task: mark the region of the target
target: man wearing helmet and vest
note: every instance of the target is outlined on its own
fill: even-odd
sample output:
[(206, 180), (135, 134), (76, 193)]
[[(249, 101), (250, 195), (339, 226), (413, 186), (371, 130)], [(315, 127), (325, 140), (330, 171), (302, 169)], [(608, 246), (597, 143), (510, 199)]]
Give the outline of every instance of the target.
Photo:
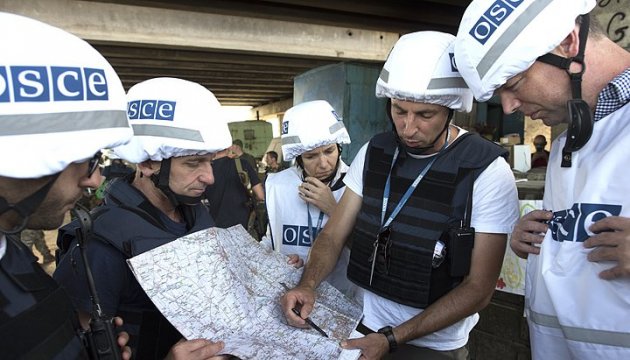
[[(349, 168), (341, 159), (341, 145), (350, 143), (350, 137), (341, 119), (330, 104), (323, 100), (304, 102), (288, 110), (283, 118), (281, 140), (284, 159), (288, 161), (295, 160), (295, 165), (278, 173), (270, 173), (266, 182), (267, 197), (266, 199), (270, 230), (270, 238), (265, 238), (263, 243), (289, 257), (288, 263), (298, 267), (302, 266), (318, 233), (328, 220), (345, 190), (345, 185), (342, 180)], [(355, 287), (346, 277), (346, 271), (349, 255), (349, 249), (345, 248), (333, 272), (327, 279), (331, 284), (349, 296), (354, 296)]]
[[(453, 35), (435, 32), (417, 32), (401, 37), (392, 50), (377, 81), (376, 96), (389, 98), (388, 108), (394, 131), (376, 135), (359, 151), (344, 180), (347, 189), (329, 221), (316, 240), (299, 285), (280, 300), (288, 322), (301, 327), (314, 306), (316, 287), (331, 269), (347, 238), (353, 242), (347, 276), (364, 289), (363, 305), (364, 317), (358, 329), (365, 337), (343, 341), (341, 347), (361, 349), (363, 359), (466, 359), (468, 334), (479, 319), (477, 312), (489, 304), (502, 263), (506, 238), (518, 216), (517, 194), (512, 173), (504, 158), (506, 152), (497, 145), (450, 124), (454, 111), (471, 111), (472, 96), (456, 69), (452, 57)], [(301, 317), (292, 314), (291, 308), (301, 306)]]
[[(132, 134), (125, 113), (126, 106), (124, 90), (118, 77), (108, 62), (86, 42), (62, 30), (22, 16), (0, 13), (0, 86), (0, 230), (0, 357), (7, 359), (35, 358), (58, 359), (81, 359), (89, 357), (80, 337), (80, 326), (71, 301), (59, 286), (40, 267), (35, 256), (19, 240), (18, 233), (24, 229), (55, 229), (61, 225), (65, 214), (72, 209), (84, 189), (98, 187), (99, 149), (119, 145), (128, 141)], [(128, 335), (118, 336), (118, 345), (127, 343)], [(131, 355), (128, 348), (121, 355), (127, 360)]]
[(505, 113), (519, 111), (550, 126), (566, 122), (569, 128), (554, 141), (548, 163), (543, 206), (546, 210), (533, 211), (524, 216), (515, 227), (510, 244), (515, 253), (527, 259), (526, 310), (534, 359), (630, 359), (630, 324), (628, 313), (630, 306), (630, 206), (628, 172), (627, 140), (630, 134), (630, 53), (609, 40), (598, 27), (589, 25), (594, 20), (588, 14), (596, 4), (595, 0), (497, 1), (474, 0), (468, 7), (461, 23), (455, 47), (459, 68), (478, 100), (483, 102), (498, 92)]
[[(183, 337), (158, 310), (141, 288), (126, 264), (127, 259), (191, 233), (212, 227), (213, 221), (201, 200), (206, 186), (214, 182), (211, 162), (216, 152), (231, 145), (231, 137), (226, 122), (221, 116), (219, 103), (213, 94), (199, 84), (175, 78), (155, 78), (136, 84), (128, 91), (128, 116), (135, 134), (129, 143), (113, 149), (116, 155), (127, 161), (137, 164), (137, 171), (129, 177), (114, 179), (105, 190), (104, 204), (92, 211), (93, 221), (93, 232), (88, 249), (88, 255), (104, 313), (127, 318), (125, 326), (131, 337), (130, 344), (135, 359), (162, 359), (175, 343), (170, 355), (184, 359), (206, 359), (222, 349), (223, 344), (201, 339), (178, 342)], [(66, 252), (53, 275), (65, 288), (80, 311), (80, 320), (85, 321), (90, 307), (90, 297), (82, 271), (76, 271), (75, 267), (81, 268), (81, 262), (75, 262), (74, 243), (76, 220), (60, 230), (58, 241)]]

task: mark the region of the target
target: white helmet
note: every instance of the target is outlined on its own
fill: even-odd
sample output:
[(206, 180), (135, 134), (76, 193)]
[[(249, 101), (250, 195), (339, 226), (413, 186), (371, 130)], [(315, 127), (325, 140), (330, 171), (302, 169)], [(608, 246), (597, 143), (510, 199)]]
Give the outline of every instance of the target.
[(322, 100), (316, 100), (303, 103), (295, 106), (286, 111), (283, 119), (281, 139), (283, 156), (286, 161), (290, 161), (303, 153), (325, 145), (335, 144), (348, 144), (351, 142), (350, 137), (341, 119), (330, 104), (326, 101)]
[(574, 28), (577, 16), (588, 13), (595, 5), (595, 0), (474, 0), (467, 8), (462, 19), (455, 44), (455, 52), (459, 69), (478, 101), (485, 101), (492, 97), (494, 91), (512, 77), (528, 69), (538, 57), (548, 53), (561, 43)]
[(126, 100), (123, 86), (110, 64), (88, 43), (69, 33), (38, 21), (12, 14), (0, 13), (0, 116), (0, 175), (15, 178), (36, 178), (61, 172), (71, 163), (86, 160), (103, 148), (113, 147), (127, 142), (132, 135), (126, 116)]
[(225, 119), (221, 111), (221, 106), (212, 92), (197, 83), (175, 78), (154, 78), (135, 85), (128, 92), (128, 116), (134, 131), (134, 136), (128, 144), (114, 149), (116, 155), (130, 162), (137, 163), (147, 160), (159, 161), (175, 157), (206, 154), (225, 149), (232, 144), (232, 138)]
[(408, 101), (427, 103), (441, 105), (457, 111), (469, 112), (472, 107), (472, 94), (458, 71), (453, 58), (453, 49), (452, 45), (455, 37), (449, 34), (431, 31), (424, 31), (404, 35), (396, 42), (385, 63), (376, 84), (376, 96)]

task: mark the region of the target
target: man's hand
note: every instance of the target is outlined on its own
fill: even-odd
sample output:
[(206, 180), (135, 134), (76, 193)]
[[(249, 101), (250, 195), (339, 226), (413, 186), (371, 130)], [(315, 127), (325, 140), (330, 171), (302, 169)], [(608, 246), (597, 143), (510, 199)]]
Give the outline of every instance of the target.
[[(124, 360), (130, 360), (132, 352), (130, 348), (127, 344), (129, 340), (129, 334), (124, 331), (120, 331), (117, 336), (117, 344), (119, 345), (121, 353), (121, 358)], [(123, 324), (123, 319), (119, 317), (115, 317), (113, 320), (116, 327), (121, 327)]]
[(330, 188), (325, 184), (316, 178), (312, 177), (307, 177), (304, 181), (298, 188), (300, 198), (305, 201), (315, 206), (327, 215), (331, 214), (337, 204)]
[(529, 253), (538, 255), (540, 251), (539, 247), (535, 245), (541, 244), (548, 229), (547, 221), (551, 220), (553, 215), (552, 212), (543, 210), (534, 210), (522, 217), (515, 227), (510, 240), (510, 245), (515, 254), (522, 258), (527, 259)]
[(361, 349), (361, 355), (358, 359), (373, 360), (378, 360), (383, 358), (389, 351), (389, 344), (387, 338), (383, 334), (377, 333), (373, 333), (364, 337), (353, 339), (348, 339), (341, 342), (341, 347), (344, 349)]
[[(309, 316), (314, 306), (315, 300), (315, 294), (313, 289), (305, 286), (300, 286), (288, 291), (279, 299), (286, 318), (289, 325), (301, 328), (309, 328), (304, 319)], [(292, 310), (294, 308), (299, 309), (301, 317), (295, 314)]]
[(304, 260), (299, 257), (299, 255), (295, 254), (289, 254), (287, 257), (287, 263), (297, 269), (298, 268), (300, 268), (304, 266)]
[(598, 274), (603, 279), (609, 280), (624, 277), (630, 277), (630, 218), (611, 216), (598, 221), (591, 225), (589, 230), (595, 234), (583, 243), (585, 247), (594, 249), (588, 254), (588, 260), (593, 262), (606, 261), (615, 261), (617, 265)]
[(186, 360), (227, 359), (227, 356), (214, 356), (224, 348), (224, 343), (220, 341), (218, 342), (213, 342), (209, 340), (203, 339), (186, 340), (182, 339), (174, 345), (171, 348), (165, 360)]

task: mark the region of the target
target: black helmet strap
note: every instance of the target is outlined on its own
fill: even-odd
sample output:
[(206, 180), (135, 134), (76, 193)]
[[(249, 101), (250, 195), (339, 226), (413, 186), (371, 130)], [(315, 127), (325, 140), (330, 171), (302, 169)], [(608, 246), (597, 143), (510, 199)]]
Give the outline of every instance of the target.
[[(592, 113), (588, 105), (582, 98), (582, 78), (586, 68), (584, 57), (586, 42), (588, 37), (589, 19), (589, 14), (584, 14), (582, 18), (579, 34), (580, 43), (578, 52), (574, 58), (566, 58), (550, 53), (540, 56), (537, 60), (542, 62), (565, 70), (569, 76), (571, 81), (572, 99), (567, 101), (567, 106), (569, 118), (569, 126), (567, 132), (567, 137), (565, 145), (562, 151), (562, 160), (561, 167), (571, 167), (572, 152), (577, 151), (583, 147), (591, 137), (593, 129), (593, 118)], [(576, 63), (580, 64), (580, 71), (576, 72), (571, 72), (570, 67), (572, 63)]]

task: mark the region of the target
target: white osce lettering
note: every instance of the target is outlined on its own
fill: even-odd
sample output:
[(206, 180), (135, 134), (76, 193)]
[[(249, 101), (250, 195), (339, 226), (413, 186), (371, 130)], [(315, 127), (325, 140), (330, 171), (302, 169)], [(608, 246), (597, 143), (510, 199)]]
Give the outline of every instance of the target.
[[(30, 98), (36, 98), (42, 95), (44, 91), (44, 87), (41, 83), (40, 73), (36, 71), (32, 70), (25, 70), (18, 74), (18, 79), (21, 86), (19, 91), (21, 97)], [(34, 75), (35, 79), (40, 80), (40, 82), (34, 80), (30, 80), (27, 76), (29, 75)], [(30, 88), (34, 90), (34, 92), (27, 92), (26, 88)]]
[(105, 91), (98, 91), (97, 86), (98, 85), (106, 85), (107, 83), (105, 78), (104, 78), (103, 74), (95, 72), (90, 74), (87, 80), (87, 84), (89, 89), (91, 93), (99, 97), (106, 95), (107, 91), (106, 92), (107, 87), (104, 87)]
[(297, 244), (297, 230), (291, 227), (286, 227), (284, 230), (284, 237), (286, 241), (286, 243), (291, 243), (296, 242)]
[[(141, 113), (143, 118), (153, 118), (153, 116), (155, 108), (154, 109), (155, 102), (145, 102), (147, 103), (143, 103), (141, 109)], [(150, 108), (152, 110), (148, 111), (146, 110)]]
[(170, 103), (160, 103), (160, 105), (158, 108), (158, 112), (160, 116), (160, 118), (168, 118), (172, 116), (172, 113), (174, 109), (173, 105)]
[(508, 13), (506, 8), (501, 6), (499, 5), (501, 4), (495, 4), (495, 5), (491, 7), (489, 12), (491, 16), (492, 15), (493, 19), (495, 19), (499, 22), (500, 22), (505, 18)]
[(8, 89), (8, 84), (6, 80), (3, 76), (0, 76), (0, 96), (4, 94)]
[[(477, 26), (473, 29), (474, 31), (475, 37), (479, 39), (484, 39), (490, 35), (491, 35), (492, 31), (491, 32), (492, 28), (491, 25), (486, 21), (477, 24)], [(485, 32), (481, 33), (480, 29)]]
[(79, 77), (77, 73), (72, 71), (66, 71), (58, 75), (57, 82), (57, 87), (60, 93), (67, 97), (75, 97), (79, 95), (80, 95), (80, 91), (76, 91), (72, 92), (68, 90), (65, 86), (65, 78), (69, 76), (73, 78), (75, 81), (79, 81)]
[(595, 233), (591, 232), (589, 229), (592, 224), (596, 222), (597, 221), (593, 221), (593, 218), (597, 215), (602, 215), (601, 219), (605, 217), (613, 216), (610, 212), (602, 210), (598, 210), (588, 214), (585, 218), (584, 223), (584, 229), (587, 234), (589, 237), (595, 235)]

